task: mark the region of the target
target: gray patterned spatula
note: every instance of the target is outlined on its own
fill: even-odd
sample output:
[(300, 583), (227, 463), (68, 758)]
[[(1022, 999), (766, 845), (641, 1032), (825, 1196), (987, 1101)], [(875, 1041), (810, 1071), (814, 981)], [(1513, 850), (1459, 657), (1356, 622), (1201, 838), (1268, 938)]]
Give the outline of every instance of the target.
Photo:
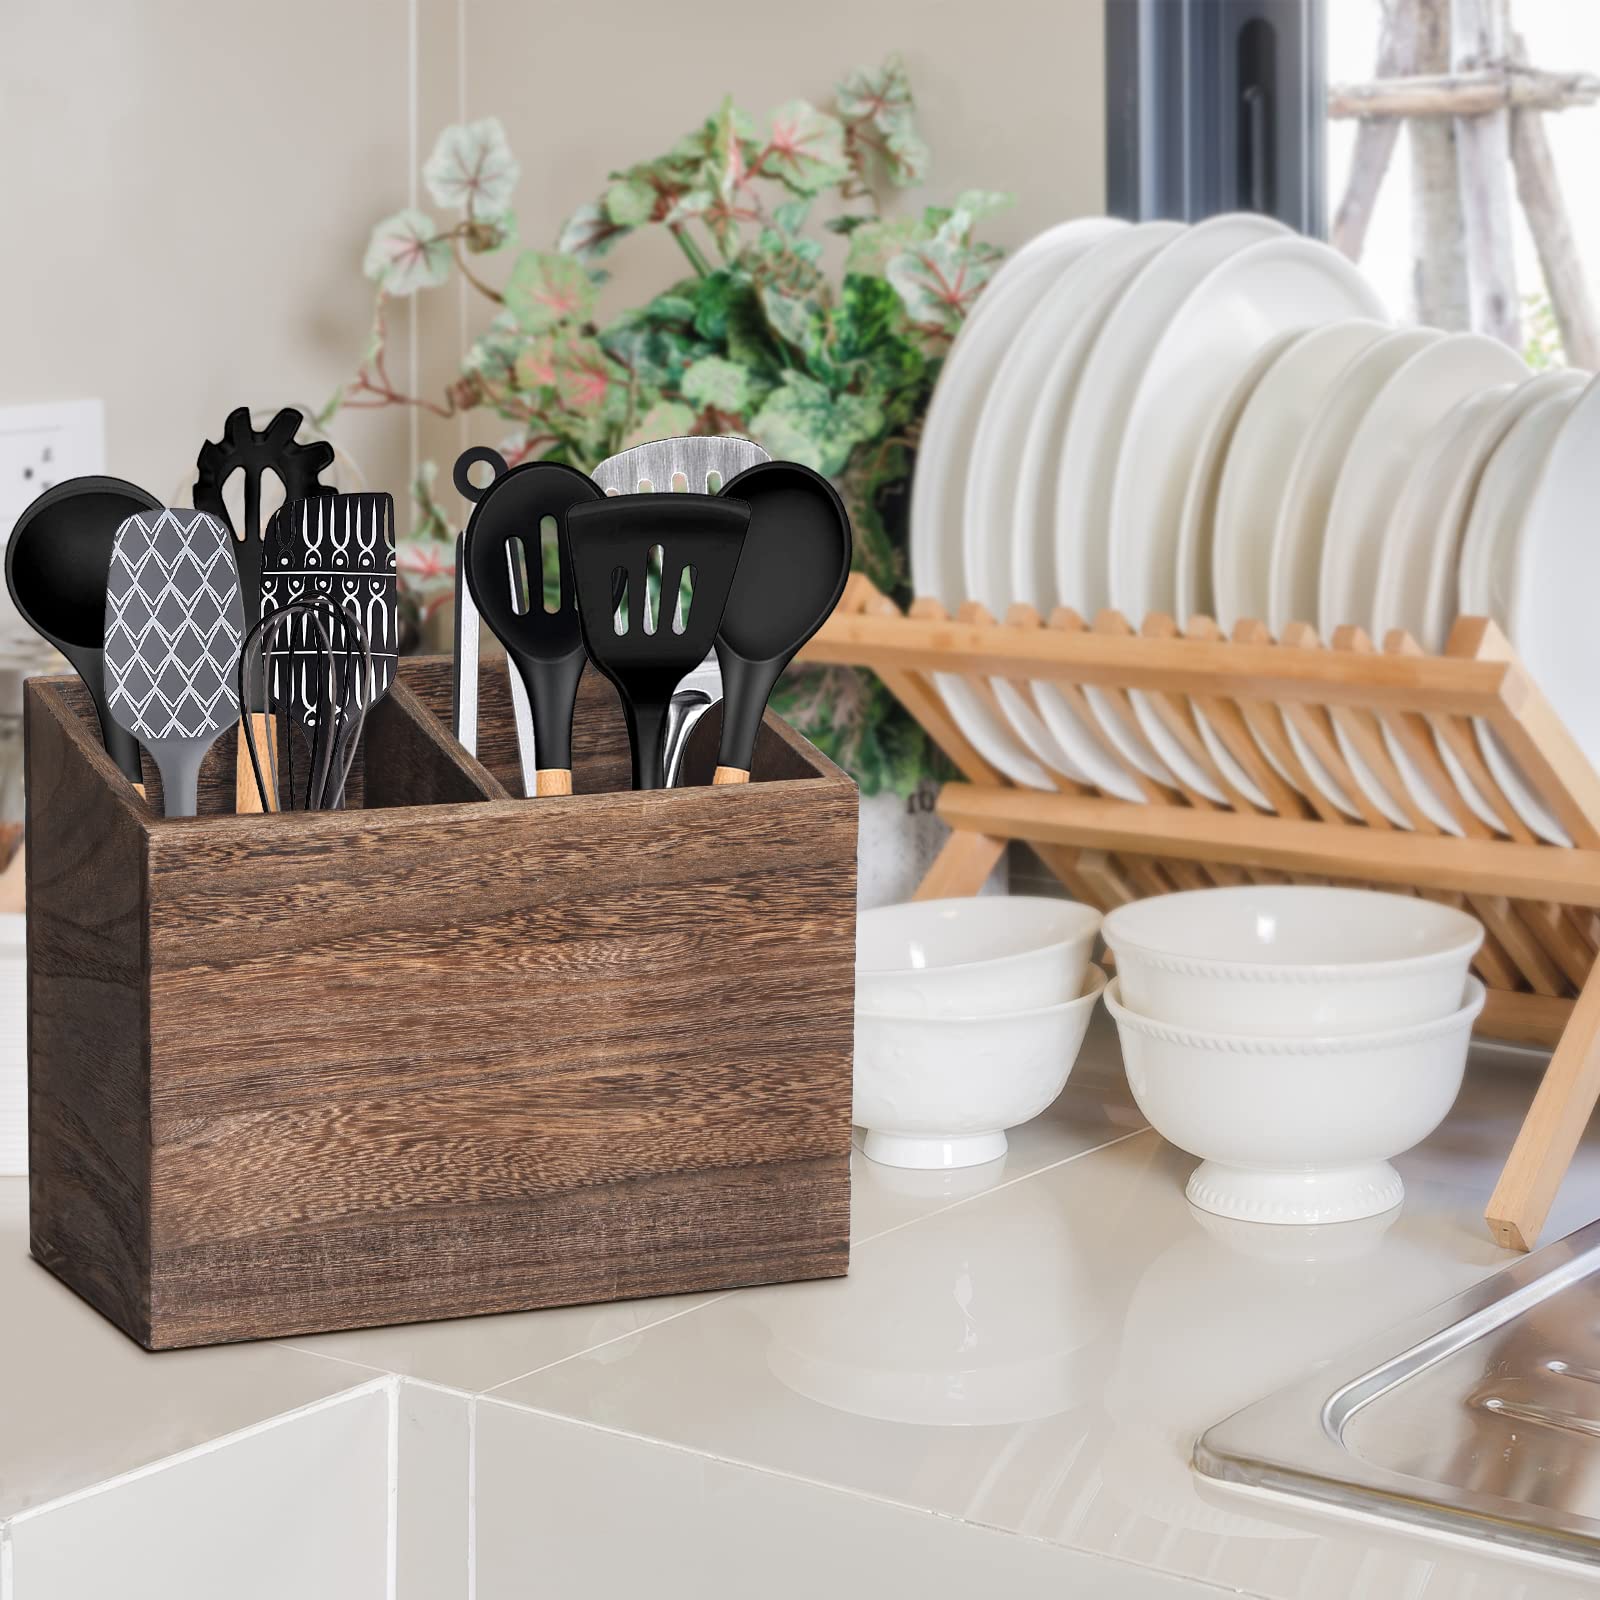
[(244, 608), (230, 534), (220, 521), (203, 511), (164, 509), (130, 516), (118, 527), (107, 582), (104, 652), (108, 707), (113, 718), (139, 740), (161, 772), (165, 814), (171, 818), (196, 814), (198, 774), (207, 750), (239, 716), (236, 669), (244, 632)]

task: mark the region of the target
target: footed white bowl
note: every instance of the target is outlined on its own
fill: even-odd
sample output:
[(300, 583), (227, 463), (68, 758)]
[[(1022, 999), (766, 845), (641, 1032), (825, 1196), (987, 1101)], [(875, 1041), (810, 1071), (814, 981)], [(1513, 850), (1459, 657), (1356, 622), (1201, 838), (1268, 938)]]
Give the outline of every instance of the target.
[(1007, 1151), (1005, 1129), (1025, 1123), (1045, 1110), (1062, 1091), (1075, 1061), (1096, 1002), (1106, 983), (1104, 972), (1091, 965), (1080, 996), (1063, 1004), (1009, 1015), (966, 1017), (898, 1017), (856, 1013), (853, 1121), (867, 1130), (863, 1152), (872, 1160), (892, 1166), (928, 1169), (972, 1166), (997, 1159)]
[(1451, 1108), (1461, 1084), (1473, 1021), (1485, 1003), (1482, 983), (1469, 978), (1455, 1008), (1446, 1017), (1382, 1033), (1314, 1038), (1268, 1038), (1207, 1033), (1165, 1024), (1134, 1013), (1122, 1004), (1119, 977), (1106, 990), (1106, 1003), (1117, 1025), (1130, 1088), (1142, 1114), (1166, 1140), (1203, 1160), (1188, 1182), (1188, 1199), (1203, 1210), (1246, 1221), (1309, 1224), (1343, 1221), (1378, 1214), (1400, 1203), (1404, 1190), (1390, 1158), (1411, 1148), (1435, 1129)]
[(1072, 1001), (1080, 994), (1102, 918), (1097, 910), (1075, 902), (1044, 897), (990, 896), (903, 903), (863, 912), (857, 920), (856, 1011), (896, 1016), (961, 1018), (1032, 1011)]
[(1118, 907), (1104, 919), (1104, 936), (1116, 959), (1125, 1005), (1142, 1016), (1201, 1031), (1240, 1035), (1309, 1036), (1377, 1032), (1446, 1017), (1459, 1008), (1469, 965), (1484, 937), (1480, 923), (1460, 910), (1415, 897), (1332, 887), (1285, 885), (1218, 888), (1152, 897)]

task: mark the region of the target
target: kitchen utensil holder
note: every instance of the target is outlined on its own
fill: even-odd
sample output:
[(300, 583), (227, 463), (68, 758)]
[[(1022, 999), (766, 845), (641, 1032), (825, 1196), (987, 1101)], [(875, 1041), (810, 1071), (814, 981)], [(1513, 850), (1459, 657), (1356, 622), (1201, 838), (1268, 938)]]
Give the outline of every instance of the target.
[[(1229, 638), (1207, 617), (1180, 631), (1170, 617), (1150, 615), (1137, 634), (1119, 613), (1103, 612), (1091, 625), (1064, 608), (1045, 623), (1031, 607), (1013, 607), (1001, 624), (974, 603), (953, 618), (935, 601), (919, 598), (905, 613), (857, 573), (833, 616), (801, 654), (806, 663), (871, 667), (963, 775), (943, 786), (936, 809), (953, 833), (916, 892), (919, 899), (977, 892), (1010, 839), (1026, 840), (1074, 896), (1103, 909), (1146, 895), (1241, 882), (1355, 882), (1462, 904), (1485, 923), (1487, 937), (1475, 965), (1489, 990), (1480, 1033), (1555, 1049), (1485, 1214), (1499, 1244), (1524, 1251), (1535, 1243), (1600, 1090), (1600, 778), (1490, 620), (1460, 617), (1441, 656), (1428, 656), (1404, 633), (1393, 633), (1378, 650), (1357, 628), (1340, 629), (1329, 646), (1299, 623), (1275, 642), (1262, 622), (1240, 622)], [(930, 674), (958, 674), (992, 702), (991, 678), (1007, 680), (1023, 695), (1041, 678), (1081, 703), (1085, 684), (1105, 691), (1132, 741), (1144, 738), (1127, 696), (1137, 690), (1227, 799), (1222, 805), (1183, 785), (1157, 785), (1105, 745), (1146, 797), (1143, 805), (1059, 778), (1056, 793), (1016, 786), (992, 768), (951, 720)], [(1491, 727), (1575, 845), (1570, 850), (1536, 841), (1493, 779), (1480, 755), (1471, 719)], [(1429, 777), (1462, 831), (1447, 835), (1415, 808), (1381, 735), (1380, 723)], [(1412, 831), (1397, 828), (1371, 805), (1342, 756), (1336, 725), (1406, 810)], [(1321, 799), (1282, 729), (1286, 717), (1362, 812), (1352, 820)], [(1199, 737), (1191, 701), (1275, 810), (1262, 811), (1232, 785)], [(1502, 824), (1492, 831), (1461, 802), (1441, 763), (1434, 736), (1446, 741)], [(1258, 740), (1268, 742), (1292, 785), (1263, 758)]]
[(480, 673), (480, 760), (446, 731), (453, 691), (447, 659), (406, 659), (391, 694), (372, 709), (345, 812), (234, 814), (235, 735), (220, 738), (203, 769), (197, 819), (163, 819), (156, 772), (144, 801), (105, 754), (88, 695), (74, 678), (33, 679), (26, 688), (31, 1253), (148, 1349), (840, 1275), (847, 1271), (857, 796), (850, 780), (782, 722), (766, 719), (751, 786), (710, 788), (718, 729), (698, 729), (685, 760), (689, 788), (629, 793), (629, 750), (613, 690), (591, 673), (578, 697), (574, 796), (522, 800), (511, 697), (498, 661)]

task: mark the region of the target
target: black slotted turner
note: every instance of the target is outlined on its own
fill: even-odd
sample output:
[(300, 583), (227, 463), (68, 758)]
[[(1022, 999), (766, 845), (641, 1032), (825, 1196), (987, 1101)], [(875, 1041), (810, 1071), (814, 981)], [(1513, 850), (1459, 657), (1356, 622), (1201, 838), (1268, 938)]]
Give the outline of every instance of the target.
[[(686, 493), (625, 495), (578, 505), (567, 513), (562, 530), (577, 595), (584, 642), (591, 660), (619, 691), (629, 732), (635, 790), (663, 788), (665, 730), (672, 696), (682, 678), (701, 663), (715, 639), (732, 586), (750, 520), (750, 505), (737, 499)], [(647, 602), (651, 551), (661, 549), (659, 591), (653, 613)], [(684, 572), (691, 572), (691, 591), (682, 600)]]
[[(536, 795), (554, 796), (571, 794), (571, 733), (574, 703), (584, 664), (584, 640), (574, 601), (574, 585), (561, 542), (559, 594), (552, 608), (544, 595), (541, 526), (548, 516), (558, 525), (568, 510), (599, 499), (601, 492), (586, 475), (565, 464), (542, 460), (524, 463), (500, 474), (479, 497), (463, 535), (462, 554), (469, 590), (478, 612), (501, 641), (525, 686), (532, 713)], [(516, 575), (518, 554), (526, 577), (526, 593)]]

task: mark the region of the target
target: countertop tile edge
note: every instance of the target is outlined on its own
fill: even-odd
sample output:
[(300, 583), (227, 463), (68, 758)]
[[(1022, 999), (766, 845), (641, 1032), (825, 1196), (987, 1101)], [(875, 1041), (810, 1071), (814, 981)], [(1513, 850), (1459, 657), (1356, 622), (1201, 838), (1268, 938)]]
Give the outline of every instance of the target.
[(757, 1465), (724, 1455), (507, 1400), (480, 1393), (474, 1400), (475, 1408), (488, 1404), (504, 1411), (537, 1417), (549, 1423), (607, 1435), (639, 1449), (664, 1451), (712, 1463), (729, 1470), (791, 1483), (888, 1510), (910, 1513), (1083, 1558), (1168, 1582), (1182, 1582), (1199, 1594), (1242, 1595), (1248, 1592), (1185, 1576), (1181, 1577), (1130, 1559), (984, 1521), (858, 1489), (819, 1478)]
[(301, 1419), (375, 1393), (395, 1396), (400, 1379), (395, 1374), (379, 1374), (369, 1381), (273, 1415), (74, 1490), (14, 1514), (3, 1526), (6, 1534), (5, 1547), (9, 1553), (10, 1529), (64, 1508), (250, 1439)]

